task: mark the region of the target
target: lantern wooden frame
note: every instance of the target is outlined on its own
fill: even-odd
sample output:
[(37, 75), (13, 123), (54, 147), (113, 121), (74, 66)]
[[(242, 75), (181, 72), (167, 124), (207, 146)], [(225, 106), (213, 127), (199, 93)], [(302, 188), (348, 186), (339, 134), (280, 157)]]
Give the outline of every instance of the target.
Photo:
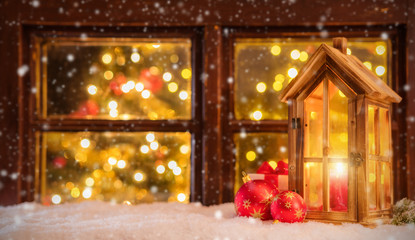
[[(391, 215), (391, 206), (393, 202), (393, 196), (391, 142), (391, 104), (401, 102), (401, 97), (390, 88), (380, 79), (368, 69), (355, 57), (346, 53), (347, 43), (346, 38), (335, 38), (333, 42), (334, 48), (323, 43), (300, 71), (296, 78), (288, 85), (280, 96), (281, 100), (289, 103), (289, 118), (291, 122), (289, 129), (289, 188), (297, 190), (300, 194), (306, 198), (305, 193), (306, 180), (305, 167), (308, 162), (318, 162), (322, 169), (321, 187), (321, 208), (317, 210), (308, 210), (307, 219), (335, 222), (356, 222), (368, 224), (380, 219), (387, 220)], [(333, 85), (348, 98), (347, 106), (347, 156), (334, 158), (330, 157), (329, 126), (329, 84)], [(312, 96), (317, 88), (322, 88), (319, 93), (322, 111), (319, 116), (322, 116), (321, 145), (321, 157), (313, 158), (309, 156), (305, 158), (305, 148), (308, 143), (307, 137), (311, 128), (308, 124), (309, 120), (305, 112), (306, 99)], [(328, 165), (333, 162), (347, 164), (347, 200), (346, 211), (330, 211), (331, 199), (329, 195), (329, 172)], [(380, 128), (379, 117), (379, 109), (383, 109), (383, 123), (387, 125)], [(379, 149), (381, 142), (383, 147), (385, 156), (380, 156)], [(383, 135), (388, 141), (380, 141), (380, 131)], [(371, 110), (371, 124), (369, 129), (369, 106)], [(366, 193), (371, 188), (376, 193), (371, 195)], [(389, 186), (384, 182), (384, 178), (389, 179)], [(368, 172), (375, 166), (375, 173)], [(380, 171), (385, 171), (381, 178)], [(390, 171), (382, 170), (381, 167)], [(383, 195), (379, 194), (382, 189)]]

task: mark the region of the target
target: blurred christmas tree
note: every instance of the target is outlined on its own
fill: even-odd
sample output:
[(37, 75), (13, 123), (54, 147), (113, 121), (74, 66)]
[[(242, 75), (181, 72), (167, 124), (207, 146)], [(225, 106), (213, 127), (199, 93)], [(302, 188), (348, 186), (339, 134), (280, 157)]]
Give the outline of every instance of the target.
[[(111, 47), (105, 46), (68, 46), (56, 44), (49, 44), (47, 65), (48, 79), (48, 105), (47, 114), (50, 118), (101, 119), (111, 120), (148, 119), (152, 120), (171, 119), (191, 119), (191, 86), (190, 43), (185, 41), (180, 43), (148, 43), (123, 45)], [(187, 202), (190, 188), (190, 133), (116, 132), (48, 132), (43, 135), (43, 156), (46, 160), (41, 186), (42, 203), (47, 204), (94, 199), (120, 202), (127, 201), (132, 203), (162, 201), (174, 201)], [(62, 88), (74, 93), (67, 92), (61, 96)], [(64, 69), (75, 69), (65, 73)]]

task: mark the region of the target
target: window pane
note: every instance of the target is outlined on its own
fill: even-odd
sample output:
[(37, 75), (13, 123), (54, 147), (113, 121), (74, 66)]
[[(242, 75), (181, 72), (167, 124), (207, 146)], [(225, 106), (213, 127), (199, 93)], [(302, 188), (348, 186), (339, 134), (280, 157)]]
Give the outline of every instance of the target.
[(305, 164), (304, 175), (305, 181), (304, 191), (305, 201), (307, 206), (309, 210), (314, 211), (323, 211), (323, 174), (322, 163), (312, 162), (307, 162)]
[(389, 130), (390, 132), (389, 116), (389, 112), (387, 109), (383, 108), (379, 108), (379, 124), (380, 124), (379, 128), (380, 134), (379, 133), (380, 138), (379, 143), (380, 141), (380, 155), (383, 156), (390, 157), (392, 156), (390, 148), (390, 135)]
[(348, 158), (348, 99), (334, 84), (329, 81), (328, 89), (329, 105), (329, 157), (341, 157)]
[(380, 201), (381, 209), (389, 209), (391, 206), (391, 180), (390, 163), (382, 162), (381, 163), (381, 176), (380, 183), (381, 185), (379, 189), (380, 189)]
[[(287, 105), (279, 101), (278, 97), (283, 89), (297, 74), (300, 69), (322, 43), (332, 46), (332, 42), (325, 39), (297, 39), (276, 38), (272, 39), (237, 39), (235, 43), (234, 52), (234, 71), (235, 83), (234, 110), (236, 119), (250, 119), (254, 120), (265, 119), (271, 119), (276, 120), (283, 119), (287, 119)], [(388, 58), (391, 53), (389, 40), (375, 39), (368, 39), (348, 38), (348, 52), (354, 55), (358, 58), (370, 69), (388, 84), (390, 77), (388, 67)]]
[(161, 40), (161, 42), (147, 39), (94, 39), (86, 41), (68, 41), (58, 40), (48, 41), (41, 46), (43, 56), (42, 60), (43, 82), (46, 86), (43, 98), (43, 117), (58, 118), (120, 119), (191, 119), (191, 42), (187, 39)]
[(375, 139), (376, 135), (375, 134), (375, 107), (370, 105), (369, 104), (368, 111), (368, 136), (369, 152), (370, 154), (375, 155), (376, 153), (376, 143)]
[(304, 157), (323, 157), (323, 94), (323, 82), (319, 84), (319, 85), (310, 96), (308, 96), (304, 102), (305, 113), (304, 142)]
[(377, 194), (376, 184), (377, 178), (377, 162), (372, 160), (369, 160), (369, 179), (368, 187), (367, 191), (368, 197), (369, 210), (376, 210), (377, 208), (376, 196)]
[(339, 162), (337, 163), (329, 163), (329, 187), (330, 207), (330, 211), (339, 211), (343, 212), (347, 211), (348, 207), (348, 164)]
[(190, 133), (161, 133), (143, 132), (137, 133), (115, 132), (80, 132), (74, 133), (50, 132), (42, 134), (44, 151), (41, 158), (42, 162), (41, 202), (45, 204), (82, 201), (88, 199), (119, 202), (128, 201), (132, 203), (139, 203), (159, 201), (175, 201), (188, 202), (190, 187)]
[(276, 168), (278, 161), (288, 161), (288, 134), (284, 133), (240, 133), (234, 135), (234, 140), (236, 147), (236, 156), (235, 179), (234, 191), (237, 191), (242, 184), (242, 171), (249, 173), (255, 173), (264, 161), (268, 161), (272, 167)]

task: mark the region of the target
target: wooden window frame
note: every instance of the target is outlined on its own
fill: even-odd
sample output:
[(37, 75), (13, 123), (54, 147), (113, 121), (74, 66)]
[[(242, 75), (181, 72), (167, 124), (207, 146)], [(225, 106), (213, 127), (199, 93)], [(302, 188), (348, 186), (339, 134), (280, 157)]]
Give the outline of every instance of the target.
[[(238, 120), (234, 119), (234, 99), (235, 95), (234, 90), (234, 81), (227, 82), (228, 77), (235, 79), (234, 72), (234, 44), (238, 38), (253, 38), (257, 39), (278, 38), (292, 38), (308, 40), (312, 37), (321, 38), (321, 33), (319, 29), (314, 27), (225, 27), (223, 31), (224, 33), (224, 62), (228, 64), (223, 71), (223, 78), (221, 91), (224, 93), (222, 102), (228, 103), (223, 106), (222, 123), (224, 143), (222, 151), (224, 162), (222, 169), (224, 171), (222, 175), (224, 185), (222, 198), (224, 202), (229, 202), (233, 201), (235, 174), (235, 170), (236, 156), (233, 150), (236, 146), (233, 140), (233, 135), (239, 132), (243, 129), (247, 133), (288, 133), (288, 129), (289, 119), (285, 120), (262, 120), (258, 121), (250, 120)], [(404, 98), (405, 94), (401, 88), (405, 79), (402, 73), (402, 66), (399, 64), (405, 56), (405, 50), (402, 45), (405, 37), (402, 29), (384, 25), (375, 25), (373, 26), (332, 26), (326, 27), (327, 33), (325, 37), (329, 40), (335, 37), (358, 38), (365, 38), (369, 37), (377, 38), (386, 33), (391, 43), (391, 57), (389, 65), (391, 69), (390, 81), (389, 85)], [(392, 137), (395, 145), (401, 143), (404, 145), (404, 140), (398, 136), (406, 129), (405, 121), (402, 118), (403, 113), (397, 110), (405, 105), (402, 101), (400, 104), (393, 104), (392, 111)], [(405, 153), (401, 151), (394, 151), (392, 165), (396, 170), (392, 180), (394, 185), (402, 182), (401, 177), (395, 173), (402, 172), (402, 163), (398, 160), (403, 158)], [(394, 196), (402, 196), (402, 190), (395, 186)], [(292, 147), (296, 143), (289, 142), (288, 145)], [(289, 188), (294, 185), (289, 183)]]
[[(202, 195), (201, 182), (202, 154), (201, 147), (202, 133), (201, 128), (202, 120), (201, 109), (197, 106), (201, 105), (202, 98), (201, 93), (201, 83), (200, 79), (202, 67), (202, 58), (201, 54), (202, 38), (200, 28), (158, 28), (142, 27), (138, 28), (124, 27), (73, 27), (51, 26), (44, 27), (36, 26), (26, 26), (23, 31), (23, 50), (30, 59), (25, 60), (30, 63), (30, 73), (23, 78), (19, 92), (21, 99), (20, 106), (27, 110), (20, 112), (21, 119), (25, 119), (20, 124), (22, 140), (20, 146), (22, 150), (19, 160), (20, 166), (24, 175), (33, 176), (33, 179), (22, 179), (21, 188), (27, 193), (19, 201), (38, 201), (39, 199), (37, 195), (40, 191), (41, 168), (43, 167), (39, 158), (43, 147), (41, 133), (54, 132), (77, 132), (81, 131), (96, 132), (145, 132), (149, 131), (158, 132), (189, 132), (191, 136), (191, 149), (190, 197), (190, 201), (201, 201)], [(191, 118), (187, 120), (141, 120), (79, 119), (56, 119), (42, 116), (42, 110), (35, 105), (45, 101), (42, 90), (46, 84), (41, 78), (42, 74), (39, 66), (40, 52), (37, 48), (41, 39), (56, 37), (61, 38), (80, 38), (81, 33), (87, 33), (88, 37), (99, 38), (116, 38), (159, 39), (186, 38), (191, 41), (191, 49), (192, 79), (191, 85), (192, 93)], [(32, 92), (33, 87), (38, 89), (39, 93)]]

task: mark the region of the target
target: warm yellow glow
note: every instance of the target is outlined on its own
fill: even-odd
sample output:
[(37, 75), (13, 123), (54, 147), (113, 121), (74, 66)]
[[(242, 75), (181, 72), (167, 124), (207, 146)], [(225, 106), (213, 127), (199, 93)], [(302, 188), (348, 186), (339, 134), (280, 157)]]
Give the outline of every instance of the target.
[(174, 54), (170, 56), (170, 61), (173, 63), (177, 63), (179, 59), (178, 55)]
[(144, 175), (140, 172), (136, 172), (134, 175), (134, 180), (138, 182), (140, 182), (144, 180)]
[(181, 76), (185, 79), (190, 79), (192, 74), (190, 69), (186, 69), (188, 68), (184, 69), (181, 71)]
[(188, 153), (190, 149), (189, 146), (186, 145), (182, 145), (180, 148), (180, 152), (183, 154), (187, 154)]
[(173, 93), (177, 91), (178, 89), (178, 85), (176, 84), (178, 83), (172, 82), (168, 84), (168, 90)]
[(90, 95), (95, 95), (97, 92), (97, 87), (94, 85), (88, 85), (87, 90)]
[(267, 88), (266, 84), (263, 82), (261, 82), (256, 85), (256, 90), (261, 93), (265, 92), (266, 88)]
[(179, 98), (184, 101), (185, 100), (188, 98), (188, 93), (185, 91), (181, 91), (179, 94)]
[(151, 94), (152, 93), (148, 90), (143, 90), (141, 94), (142, 98), (146, 99), (150, 98)]
[(278, 45), (274, 45), (273, 47), (272, 45), (271, 52), (274, 56), (275, 56), (279, 55), (281, 52), (281, 47)]
[(186, 195), (183, 193), (179, 193), (177, 196), (177, 200), (180, 202), (184, 202), (186, 199)]
[(126, 166), (126, 162), (123, 160), (119, 160), (117, 163), (117, 167), (121, 169), (124, 169)]
[(136, 53), (132, 53), (131, 56), (131, 58), (132, 62), (136, 63), (139, 62), (140, 58), (140, 54), (139, 54), (135, 52)]
[(152, 47), (155, 48), (159, 48), (161, 46), (158, 44), (153, 44)]
[(339, 96), (344, 98), (345, 97), (346, 97), (343, 92), (339, 90), (338, 92)]
[(371, 62), (367, 61), (363, 62), (363, 64), (370, 70), (372, 70), (372, 66)]
[(110, 172), (112, 169), (112, 165), (111, 165), (107, 163), (106, 162), (103, 166), (103, 170), (107, 172)]
[(60, 204), (61, 203), (61, 199), (60, 195), (56, 194), (52, 196), (51, 200), (53, 204)]
[(118, 110), (116, 109), (111, 109), (109, 113), (110, 116), (114, 118), (118, 116)]
[(313, 120), (317, 118), (317, 112), (311, 111), (310, 114), (311, 119), (313, 119)]
[(253, 151), (248, 151), (246, 154), (246, 159), (249, 161), (254, 161), (256, 158), (256, 153)]
[(117, 159), (113, 157), (109, 157), (108, 159), (108, 163), (111, 165), (115, 165), (117, 163)]
[(378, 45), (376, 48), (376, 53), (379, 55), (383, 55), (386, 51), (386, 50), (385, 46), (381, 45)]
[(369, 173), (369, 181), (370, 183), (374, 183), (376, 180), (376, 175), (373, 173)]
[(278, 92), (279, 91), (283, 88), (283, 86), (282, 82), (278, 81), (275, 81), (273, 84), (273, 89)]
[(104, 64), (108, 64), (111, 63), (112, 59), (112, 55), (109, 53), (107, 53), (102, 56), (102, 61)]
[(155, 142), (150, 143), (150, 148), (153, 150), (157, 150), (159, 146), (159, 143), (157, 141), (153, 141)]
[(303, 51), (300, 53), (300, 58), (299, 56), (300, 61), (304, 62), (307, 61), (308, 57), (308, 56), (307, 52)]
[(111, 80), (112, 79), (114, 75), (113, 72), (108, 70), (109, 71), (105, 71), (104, 74), (104, 78), (107, 80)]
[(379, 67), (376, 67), (375, 71), (378, 76), (380, 76), (384, 75), (386, 70), (385, 67), (381, 66), (377, 66)]
[(140, 82), (136, 84), (135, 87), (136, 91), (139, 92), (140, 92), (144, 90), (144, 84)]
[(167, 82), (171, 81), (172, 77), (172, 74), (169, 72), (167, 72), (163, 74), (163, 80)]
[(86, 138), (85, 138), (81, 140), (80, 143), (81, 147), (84, 148), (88, 148), (90, 145), (90, 140)]
[(113, 100), (108, 103), (108, 107), (111, 109), (116, 109), (118, 107), (118, 103), (115, 101)]
[(349, 48), (347, 48), (347, 55), (351, 55), (352, 53), (351, 49)]
[(89, 199), (92, 195), (92, 191), (91, 188), (85, 188), (83, 192), (82, 191), (82, 195), (85, 199)]
[(292, 78), (296, 77), (298, 73), (297, 69), (295, 68), (290, 68), (288, 71), (288, 76)]
[(71, 182), (67, 182), (65, 185), (65, 186), (68, 190), (72, 190), (70, 189), (74, 188), (74, 184)]
[(278, 82), (279, 82), (283, 83), (285, 79), (285, 76), (282, 74), (277, 74), (275, 77), (275, 81)]
[(337, 163), (336, 166), (336, 171), (338, 172), (336, 173), (340, 175), (344, 173), (345, 169), (345, 164), (343, 163)]
[(180, 167), (177, 166), (173, 168), (173, 174), (177, 176), (181, 174), (181, 170), (182, 171)]
[(120, 56), (116, 58), (116, 61), (118, 65), (123, 66), (125, 63), (125, 58), (121, 56)]
[(159, 75), (160, 73), (160, 71), (158, 67), (154, 66), (153, 66), (149, 68), (149, 72), (153, 75)]
[(292, 53), (290, 55), (292, 59), (296, 60), (300, 58), (300, 51), (296, 49), (290, 52)]
[(274, 169), (276, 169), (277, 165), (277, 162), (276, 162), (272, 160), (268, 162), (270, 166)]
[(93, 186), (95, 182), (93, 178), (89, 177), (85, 180), (85, 184), (90, 187), (92, 187)]
[(261, 120), (262, 118), (262, 112), (260, 111), (255, 111), (252, 115), (253, 120)]
[(147, 145), (143, 145), (140, 147), (140, 151), (145, 154), (147, 154), (149, 151), (150, 150), (148, 146)]
[(348, 140), (348, 134), (346, 133), (341, 133), (339, 136), (341, 142), (347, 142)]
[(159, 165), (159, 167), (158, 165), (156, 169), (157, 173), (162, 174), (165, 172), (165, 167), (163, 165)]
[(71, 189), (71, 193), (70, 193), (73, 198), (78, 198), (80, 196), (80, 192), (79, 188), (75, 187)]
[(155, 140), (155, 136), (154, 133), (148, 133), (146, 136), (146, 140), (149, 142), (153, 142)]
[(79, 162), (86, 162), (87, 158), (85, 154), (81, 152), (79, 152), (75, 154), (75, 160)]
[(123, 205), (126, 205), (129, 206), (133, 204), (129, 201), (125, 200), (124, 202), (123, 200)]
[(168, 167), (173, 170), (177, 165), (176, 161), (172, 160), (170, 162), (169, 160)]

